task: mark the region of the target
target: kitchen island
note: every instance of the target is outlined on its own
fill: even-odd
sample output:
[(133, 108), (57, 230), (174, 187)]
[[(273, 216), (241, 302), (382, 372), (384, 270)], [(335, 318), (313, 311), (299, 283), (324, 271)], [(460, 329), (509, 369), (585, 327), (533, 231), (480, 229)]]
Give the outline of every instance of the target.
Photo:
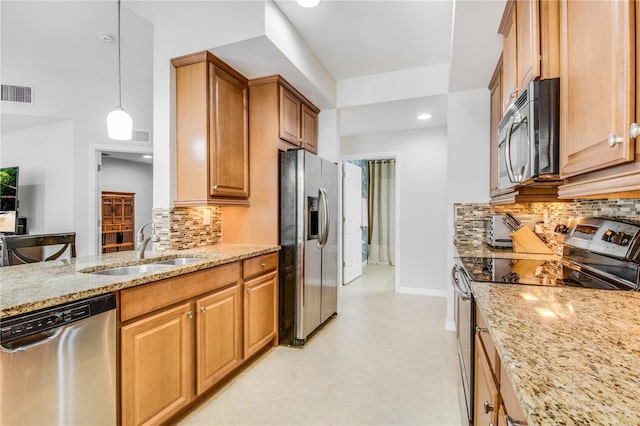
[[(133, 251), (122, 252), (82, 257), (69, 260), (61, 260), (0, 268), (0, 319), (85, 298), (128, 288), (253, 257), (279, 251), (278, 245), (252, 245), (222, 244), (191, 249), (167, 251), (147, 251), (144, 259), (135, 259)], [(202, 260), (197, 262), (176, 266), (159, 271), (130, 275), (113, 276), (93, 274), (88, 272), (109, 268), (151, 263), (177, 257), (194, 257)]]
[[(89, 367), (62, 368), (55, 362), (41, 373), (47, 378), (65, 374), (70, 382), (94, 369), (106, 377), (101, 395), (88, 394), (88, 404), (99, 402), (107, 423), (134, 425), (167, 423), (206, 398), (220, 383), (267, 346), (278, 344), (278, 246), (222, 244), (178, 251), (146, 252), (145, 259), (135, 259), (133, 251), (0, 268), (0, 322), (3, 326), (3, 337), (30, 332), (25, 338), (31, 338), (38, 329), (56, 330), (43, 341), (63, 355), (58, 360), (76, 365), (63, 349), (58, 351), (59, 342), (67, 342), (62, 348), (80, 348), (83, 357), (91, 355)], [(114, 312), (97, 321), (85, 317), (63, 326), (58, 317), (68, 321), (89, 311), (87, 297), (111, 294)], [(3, 394), (2, 403), (13, 408), (2, 413), (10, 416), (2, 420), (10, 425), (38, 423), (23, 415), (29, 404), (31, 392), (25, 392), (22, 405), (10, 399), (10, 393)], [(25, 344), (12, 358), (3, 358), (14, 365), (22, 361), (39, 365), (51, 357)], [(40, 311), (37, 318), (31, 315), (15, 316), (54, 306), (72, 307), (65, 311)], [(40, 390), (47, 380), (38, 375), (27, 388)], [(74, 339), (57, 338), (68, 329), (73, 331)], [(51, 412), (57, 412), (62, 405), (51, 404)], [(83, 300), (86, 306), (66, 303)], [(95, 351), (84, 350), (87, 341)], [(18, 374), (31, 367), (23, 365)], [(30, 322), (15, 323), (29, 317)], [(23, 384), (22, 376), (14, 381)]]
[(504, 370), (516, 394), (529, 426), (562, 424), (571, 425), (640, 425), (638, 394), (640, 385), (640, 293), (627, 291), (613, 291), (563, 287), (539, 286), (473, 282), (472, 289), (477, 306), (481, 312), (498, 353)]

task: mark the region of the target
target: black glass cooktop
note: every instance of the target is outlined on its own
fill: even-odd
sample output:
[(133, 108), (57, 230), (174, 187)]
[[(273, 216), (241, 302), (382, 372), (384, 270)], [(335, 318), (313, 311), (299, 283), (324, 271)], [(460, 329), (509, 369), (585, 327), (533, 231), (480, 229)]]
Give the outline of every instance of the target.
[(469, 277), (472, 281), (515, 283), (535, 285), (563, 285), (562, 265), (557, 261), (504, 259), (469, 257), (464, 257), (460, 259)]
[(568, 286), (603, 289), (626, 290), (636, 290), (634, 283), (627, 283), (616, 280), (609, 280), (606, 276), (583, 273), (579, 268), (575, 268), (565, 262), (525, 259), (504, 259), (473, 257), (463, 257), (459, 259), (466, 273), (472, 281), (505, 283), (548, 286)]

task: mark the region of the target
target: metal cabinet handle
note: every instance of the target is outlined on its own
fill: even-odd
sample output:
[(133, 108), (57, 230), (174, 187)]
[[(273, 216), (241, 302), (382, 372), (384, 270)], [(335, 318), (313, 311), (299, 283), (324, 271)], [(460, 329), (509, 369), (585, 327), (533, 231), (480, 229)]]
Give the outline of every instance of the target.
[(512, 418), (508, 415), (505, 415), (505, 419), (507, 426), (526, 426), (526, 423), (524, 422), (519, 421)]
[(636, 123), (632, 123), (630, 126), (630, 138), (634, 139), (640, 136), (640, 126)]
[(486, 400), (485, 400), (483, 404), (484, 408), (484, 409), (485, 414), (487, 414), (494, 411), (494, 406), (491, 404)]
[(488, 328), (487, 328), (476, 326), (475, 330), (477, 334), (482, 333), (488, 333)]
[(201, 312), (204, 313), (206, 312), (206, 307), (204, 306), (203, 305), (200, 309)]
[(610, 133), (608, 137), (608, 143), (609, 147), (615, 147), (615, 145), (623, 142), (623, 138), (619, 136), (617, 136), (613, 133)]
[(218, 186), (217, 184), (212, 187), (212, 188), (215, 193), (218, 189)]
[(187, 312), (188, 319), (189, 317), (190, 319), (193, 318), (193, 313), (194, 312), (191, 311)]
[(266, 267), (267, 263), (266, 265), (266, 262), (262, 262), (261, 265), (263, 268)]
[(250, 288), (248, 288), (247, 291), (248, 294), (250, 294), (252, 289)]

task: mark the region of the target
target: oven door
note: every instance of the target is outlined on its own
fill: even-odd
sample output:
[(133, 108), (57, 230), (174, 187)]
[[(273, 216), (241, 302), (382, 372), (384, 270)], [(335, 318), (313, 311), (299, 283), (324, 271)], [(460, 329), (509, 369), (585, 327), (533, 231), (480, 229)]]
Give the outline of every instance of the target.
[(533, 136), (532, 132), (531, 119), (529, 109), (532, 106), (527, 102), (516, 110), (512, 110), (507, 113), (499, 125), (498, 166), (498, 187), (501, 189), (506, 189), (514, 187), (532, 177), (531, 150)]
[(475, 322), (474, 313), (475, 307), (468, 279), (463, 269), (456, 265), (452, 269), (452, 283), (455, 291), (454, 304), (454, 311), (456, 326), (456, 331), (457, 347), (463, 387), (467, 418), (470, 425), (473, 423), (473, 400), (474, 378), (473, 366), (474, 358), (474, 328)]

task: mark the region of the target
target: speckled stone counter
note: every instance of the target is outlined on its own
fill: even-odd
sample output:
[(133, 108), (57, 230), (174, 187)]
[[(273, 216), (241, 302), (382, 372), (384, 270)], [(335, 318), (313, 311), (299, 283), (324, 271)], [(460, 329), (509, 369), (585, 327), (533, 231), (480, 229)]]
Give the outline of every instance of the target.
[[(133, 251), (115, 253), (86, 257), (80, 257), (75, 259), (5, 267), (0, 268), (0, 318), (11, 316), (89, 297), (139, 285), (264, 254), (278, 251), (280, 247), (271, 245), (247, 245), (223, 244), (186, 250), (157, 252), (147, 251), (143, 260), (135, 260)], [(203, 260), (183, 265), (169, 267), (162, 271), (123, 276), (113, 276), (92, 274), (87, 272), (116, 267), (156, 262), (177, 257), (197, 257)]]
[(633, 292), (598, 290), (563, 287), (547, 287), (486, 283), (472, 283), (472, 290), (511, 382), (527, 418), (528, 425), (640, 425), (640, 294)]

